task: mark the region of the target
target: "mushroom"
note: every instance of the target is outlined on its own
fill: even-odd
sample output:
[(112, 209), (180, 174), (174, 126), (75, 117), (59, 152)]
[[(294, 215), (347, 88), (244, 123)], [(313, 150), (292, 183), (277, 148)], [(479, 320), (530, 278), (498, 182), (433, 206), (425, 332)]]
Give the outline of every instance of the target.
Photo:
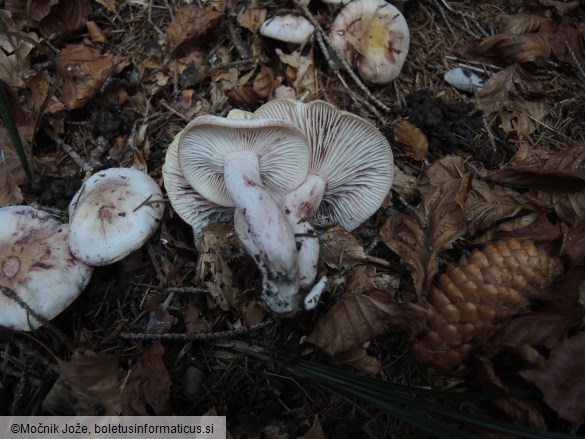
[[(319, 247), (316, 235), (308, 222), (308, 218), (315, 217), (317, 221), (337, 222), (350, 232), (370, 217), (380, 206), (391, 188), (393, 177), (393, 156), (389, 143), (377, 128), (358, 116), (338, 109), (332, 105), (322, 101), (314, 101), (307, 104), (288, 99), (275, 100), (263, 105), (253, 114), (257, 117), (286, 120), (297, 126), (306, 136), (309, 144), (311, 161), (308, 176), (304, 183), (281, 200), (280, 204), (298, 238), (300, 276), (303, 280), (302, 286), (308, 286), (316, 276)], [(309, 299), (313, 300), (318, 291), (312, 291)]]
[(291, 44), (300, 45), (306, 42), (314, 32), (314, 27), (305, 17), (294, 15), (281, 15), (270, 18), (261, 25), (259, 32), (263, 36)]
[(282, 314), (292, 313), (298, 310), (299, 300), (298, 294), (299, 274), (295, 240), (291, 228), (276, 202), (301, 184), (306, 177), (309, 165), (308, 147), (305, 137), (294, 125), (282, 120), (224, 118), (208, 115), (196, 118), (185, 127), (179, 139), (178, 156), (182, 174), (191, 187), (210, 202), (222, 206), (235, 207), (234, 223), (236, 232), (247, 251), (255, 260), (263, 276), (262, 300), (272, 311)]
[[(91, 278), (92, 268), (74, 257), (67, 246), (68, 234), (67, 226), (56, 221), (48, 213), (26, 206), (9, 206), (0, 209), (0, 279), (0, 285), (10, 289), (37, 314), (48, 320), (52, 319), (72, 303), (83, 290)], [(0, 297), (0, 326), (26, 331), (38, 328), (42, 323), (32, 316), (23, 306), (13, 299), (6, 296), (6, 290)]]
[(228, 223), (232, 221), (234, 208), (232, 207), (221, 206), (208, 200), (196, 191), (185, 178), (179, 165), (178, 148), (181, 131), (174, 138), (167, 150), (164, 164), (162, 168), (165, 188), (169, 199), (175, 211), (184, 221), (192, 227), (194, 236), (195, 245), (198, 246), (202, 235), (202, 229), (209, 224), (218, 223)]
[(114, 263), (141, 247), (154, 233), (158, 227), (164, 211), (164, 204), (161, 190), (152, 178), (139, 170), (131, 168), (112, 168), (96, 173), (86, 181), (69, 204), (69, 247), (76, 258), (89, 265), (100, 266)]
[(382, 0), (354, 0), (342, 9), (332, 24), (329, 36), (333, 45), (346, 61), (356, 67), (362, 79), (370, 83), (381, 85), (389, 83), (398, 76), (405, 61), (408, 52), (410, 38), (408, 26), (404, 17), (398, 9)]

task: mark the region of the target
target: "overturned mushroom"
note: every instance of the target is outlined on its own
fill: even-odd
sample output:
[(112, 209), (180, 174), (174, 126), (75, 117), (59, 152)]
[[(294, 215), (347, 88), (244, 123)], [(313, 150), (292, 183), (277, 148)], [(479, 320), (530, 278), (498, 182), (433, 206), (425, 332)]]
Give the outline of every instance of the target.
[(131, 168), (112, 168), (96, 173), (86, 181), (69, 204), (69, 246), (75, 257), (89, 265), (96, 266), (108, 265), (121, 259), (142, 246), (154, 233), (158, 227), (164, 211), (164, 204), (161, 190), (153, 179), (141, 171)]
[[(48, 320), (52, 319), (73, 302), (86, 286), (91, 276), (92, 268), (76, 259), (70, 251), (67, 243), (68, 235), (67, 226), (56, 221), (48, 213), (26, 206), (11, 206), (0, 208), (0, 281), (0, 285), (10, 289), (19, 297), (15, 298), (6, 297), (6, 290), (0, 294), (0, 326), (26, 331), (39, 327), (43, 324), (35, 318), (25, 309), (27, 305), (36, 313)], [(24, 303), (19, 305), (18, 299)]]
[(323, 101), (316, 101), (306, 104), (292, 100), (284, 99), (272, 101), (262, 106), (254, 113), (255, 117), (280, 119), (292, 122), (306, 135), (309, 144), (311, 160), (309, 174), (304, 183), (285, 197), (280, 204), (298, 238), (300, 276), (305, 287), (312, 283), (316, 275), (319, 247), (316, 235), (307, 219), (314, 216), (317, 221), (337, 222), (350, 232), (369, 218), (380, 206), (391, 188), (393, 177), (393, 156), (389, 143), (379, 130), (362, 118), (339, 109)]
[(398, 9), (382, 0), (354, 0), (344, 7), (334, 21), (329, 34), (332, 43), (346, 61), (356, 67), (362, 79), (370, 83), (381, 85), (389, 83), (399, 75), (408, 53), (410, 38), (408, 26), (404, 17)]
[(181, 134), (178, 147), (179, 162), (184, 178), (196, 192), (214, 204), (235, 207), (235, 229), (247, 251), (255, 260), (263, 276), (262, 299), (272, 311), (284, 314), (298, 310), (298, 266), (294, 236), (286, 219), (275, 202), (302, 183), (307, 174), (309, 163), (307, 141), (300, 131), (289, 123), (281, 120), (253, 119), (234, 119), (211, 116), (201, 116), (190, 122)]

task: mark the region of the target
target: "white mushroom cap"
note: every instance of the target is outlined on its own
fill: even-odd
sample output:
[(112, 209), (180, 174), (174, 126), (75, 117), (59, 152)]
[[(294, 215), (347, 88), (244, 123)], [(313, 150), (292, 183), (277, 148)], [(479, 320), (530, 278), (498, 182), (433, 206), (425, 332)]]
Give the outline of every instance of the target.
[(309, 173), (317, 175), (324, 179), (326, 183), (325, 192), (316, 215), (317, 220), (340, 223), (346, 230), (351, 231), (369, 218), (380, 206), (391, 188), (393, 177), (393, 156), (389, 143), (376, 127), (358, 116), (338, 109), (332, 105), (322, 101), (316, 101), (306, 104), (291, 99), (273, 100), (260, 107), (255, 113), (256, 117), (280, 119), (292, 122), (306, 135), (310, 147), (311, 161)]
[(291, 15), (282, 15), (273, 17), (264, 22), (260, 28), (260, 34), (266, 37), (285, 42), (295, 44), (302, 44), (307, 41), (314, 32), (314, 26), (305, 18), (301, 16)]
[(209, 224), (220, 223), (230, 223), (233, 219), (233, 208), (219, 205), (210, 201), (197, 192), (188, 182), (185, 178), (179, 165), (178, 148), (181, 131), (175, 137), (173, 141), (169, 146), (165, 158), (165, 162), (162, 169), (165, 187), (168, 197), (175, 211), (181, 218), (193, 228), (195, 242), (197, 245), (202, 235), (202, 229)]
[(347, 62), (357, 67), (359, 74), (365, 81), (375, 84), (386, 84), (394, 79), (399, 75), (408, 53), (410, 38), (408, 26), (404, 17), (398, 9), (382, 0), (354, 0), (342, 9), (333, 22), (330, 32), (330, 40)]
[[(0, 285), (10, 288), (27, 304), (40, 315), (49, 320), (53, 318), (66, 308), (83, 290), (91, 278), (92, 268), (75, 259), (69, 250), (67, 225), (58, 223), (48, 213), (27, 206), (12, 206), (0, 208), (0, 281)], [(0, 293), (0, 325), (14, 329), (27, 331), (39, 327), (42, 323), (31, 316), (17, 302)]]
[(69, 206), (69, 246), (75, 257), (90, 265), (99, 266), (111, 264), (123, 258), (143, 245), (154, 233), (158, 227), (164, 211), (164, 204), (161, 190), (152, 178), (139, 170), (131, 168), (112, 168), (98, 172), (88, 179), (74, 197)]
[(301, 184), (306, 177), (309, 164), (307, 142), (303, 134), (293, 125), (283, 120), (247, 119), (229, 119), (208, 115), (195, 118), (184, 128), (179, 143), (179, 161), (183, 175), (190, 185), (204, 197), (216, 204), (230, 207), (234, 206), (234, 202), (228, 193), (224, 180), (224, 169), (225, 159), (230, 153), (250, 151), (258, 156), (263, 186), (273, 198), (278, 200)]

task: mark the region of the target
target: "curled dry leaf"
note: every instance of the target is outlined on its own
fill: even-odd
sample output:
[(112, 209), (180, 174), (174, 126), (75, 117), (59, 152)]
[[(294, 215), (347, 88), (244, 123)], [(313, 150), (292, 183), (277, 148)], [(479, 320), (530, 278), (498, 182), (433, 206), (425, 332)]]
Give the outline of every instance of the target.
[(93, 11), (89, 0), (61, 0), (51, 7), (50, 11), (40, 22), (38, 28), (43, 36), (47, 38), (56, 33), (60, 34), (77, 31), (81, 29), (85, 26), (88, 15)]
[[(578, 25), (574, 23), (573, 19), (569, 17), (564, 17), (559, 20), (549, 20), (543, 23), (539, 30), (540, 33), (546, 36), (550, 44), (553, 55), (558, 59), (578, 67), (585, 65), (585, 39), (581, 30)], [(567, 47), (567, 44), (571, 49), (574, 56), (572, 56)]]
[(394, 140), (399, 143), (408, 147), (405, 151), (406, 154), (416, 160), (421, 161), (426, 159), (428, 152), (428, 140), (426, 136), (419, 128), (404, 119), (403, 121), (399, 122), (394, 129)]
[(417, 179), (415, 176), (409, 175), (404, 172), (395, 164), (394, 169), (394, 176), (393, 180), (392, 189), (394, 191), (404, 198), (409, 201), (413, 200), (419, 195), (419, 191), (417, 187)]
[[(466, 232), (466, 220), (465, 201), (469, 187), (469, 181), (466, 177), (458, 178), (451, 178), (447, 172), (445, 181), (438, 180), (426, 185), (423, 202), (410, 215), (397, 215), (390, 217), (382, 227), (380, 233), (383, 242), (394, 252), (399, 256), (411, 273), (419, 299), (429, 290), (433, 276), (437, 273), (439, 266), (439, 256), (441, 252), (452, 247), (453, 242)], [(427, 175), (433, 175), (437, 169), (444, 169), (446, 161), (440, 160), (429, 168)]]
[[(21, 38), (17, 38), (4, 32), (0, 32), (0, 79), (11, 87), (22, 87), (24, 84), (23, 77), (30, 67), (30, 53), (34, 47), (31, 43)], [(0, 22), (2, 22), (9, 32), (17, 33), (17, 28), (5, 11), (0, 11)], [(29, 33), (25, 36), (35, 41), (37, 40), (37, 36), (33, 33)]]
[(513, 133), (520, 138), (527, 136), (537, 128), (537, 124), (543, 120), (546, 115), (544, 98), (540, 94), (540, 85), (534, 82), (525, 70), (519, 64), (513, 64), (499, 72), (487, 81), (479, 95), (479, 104), (481, 109), (488, 114), (493, 114), (500, 122), (499, 127), (505, 134)]
[(382, 367), (381, 361), (367, 353), (366, 349), (358, 347), (348, 351), (339, 353), (333, 357), (336, 362), (353, 367), (363, 374), (375, 375), (379, 373)]
[(543, 250), (530, 241), (519, 241), (515, 239), (498, 241), (482, 250), (475, 250), (469, 257), (463, 256), (457, 265), (450, 265), (440, 277), (437, 285), (432, 287), (426, 300), (429, 317), (426, 328), (417, 336), (411, 350), (415, 359), (445, 374), (457, 376), (465, 372), (465, 362), (474, 350), (482, 347), (509, 318), (525, 311), (531, 299), (543, 297), (544, 291), (563, 270), (562, 266), (558, 258), (551, 257)]
[(208, 8), (202, 8), (195, 5), (186, 5), (175, 12), (174, 17), (172, 21), (166, 30), (168, 49), (174, 54), (187, 52), (200, 44), (202, 40), (206, 37), (209, 31), (217, 27), (223, 18), (224, 14)]
[(121, 414), (127, 416), (171, 415), (172, 411), (170, 403), (170, 393), (171, 381), (169, 373), (162, 359), (165, 352), (164, 348), (159, 341), (155, 341), (154, 343), (145, 349), (141, 361), (134, 365), (129, 372), (122, 388), (122, 407)]
[[(120, 415), (121, 405), (120, 384), (118, 373), (118, 362), (115, 356), (103, 353), (97, 353), (86, 350), (76, 350), (68, 361), (58, 361), (61, 373), (51, 392), (44, 403), (45, 407), (57, 404), (68, 403), (57, 396), (62, 388), (68, 389), (70, 395), (78, 400), (74, 402), (75, 406), (83, 406), (88, 407), (98, 402), (104, 408), (107, 415)], [(96, 414), (100, 411), (92, 413), (74, 413), (78, 415), (85, 414)], [(61, 406), (61, 411), (66, 407)]]
[(316, 327), (308, 338), (308, 341), (315, 344), (330, 354), (336, 357), (342, 353), (352, 351), (359, 348), (367, 341), (385, 332), (391, 327), (400, 328), (412, 333), (418, 333), (422, 328), (426, 318), (426, 313), (422, 308), (410, 303), (397, 303), (394, 299), (394, 292), (390, 284), (392, 280), (385, 277), (376, 276), (375, 268), (371, 267), (360, 266), (353, 269), (346, 285), (346, 291), (339, 301), (320, 319)]
[(551, 52), (551, 48), (547, 38), (540, 34), (532, 33), (527, 34), (497, 34), (488, 37), (483, 40), (470, 42), (456, 48), (455, 52), (460, 56), (464, 58), (471, 58), (479, 61), (509, 65), (515, 63), (533, 63), (539, 66), (545, 66)]
[(562, 345), (552, 351), (549, 358), (545, 360), (536, 368), (519, 372), (523, 377), (537, 386), (543, 393), (545, 402), (562, 417), (572, 422), (579, 424), (585, 423), (585, 384), (585, 371), (583, 367), (585, 363), (585, 333), (581, 332), (565, 341)]
[(258, 5), (256, 0), (251, 0), (247, 5), (238, 12), (237, 19), (238, 24), (253, 33), (257, 32), (262, 24), (266, 21), (267, 11), (265, 8), (260, 8)]
[(520, 14), (516, 15), (508, 15), (500, 17), (499, 30), (500, 34), (524, 34), (536, 32), (541, 24), (545, 22), (547, 19), (538, 15), (525, 15)]
[(342, 227), (337, 224), (319, 234), (320, 250), (320, 255), (328, 266), (334, 268), (347, 268), (365, 260), (366, 255), (360, 241)]
[(318, 78), (315, 68), (313, 48), (307, 54), (303, 54), (300, 48), (290, 54), (285, 53), (280, 49), (276, 49), (276, 53), (282, 63), (286, 64), (288, 68), (286, 69), (288, 78), (292, 83), (293, 87), (298, 95), (306, 91), (313, 93), (318, 93), (319, 89)]
[(36, 28), (42, 19), (48, 15), (52, 7), (57, 4), (59, 0), (32, 0), (28, 1), (18, 0), (5, 0), (5, 9), (10, 12), (13, 19), (22, 25)]
[(497, 183), (515, 187), (530, 188), (530, 200), (548, 208), (552, 207), (557, 217), (572, 227), (581, 221), (585, 219), (585, 178), (582, 171), (585, 161), (585, 144), (580, 144), (554, 154), (549, 159), (531, 160), (526, 165), (522, 163), (490, 173), (487, 178)]
[(226, 312), (239, 304), (240, 290), (234, 282), (232, 270), (223, 255), (231, 249), (235, 249), (239, 248), (239, 242), (231, 226), (223, 224), (210, 225), (204, 229), (201, 243), (199, 247), (199, 254), (197, 275), (195, 281), (197, 283), (204, 283), (220, 308)]
[(77, 109), (81, 108), (92, 98), (98, 93), (105, 82), (109, 77), (120, 72), (125, 65), (121, 57), (106, 54), (102, 55), (90, 48), (82, 45), (69, 45), (57, 54), (56, 59), (57, 69), (64, 82), (62, 96), (61, 100), (67, 109)]
[(107, 38), (99, 26), (95, 21), (88, 21), (87, 26), (88, 34), (92, 42), (97, 43), (104, 44), (102, 43), (107, 43)]
[(275, 81), (274, 74), (271, 68), (260, 66), (259, 71), (254, 70), (240, 78), (237, 85), (229, 89), (225, 89), (226, 96), (240, 104), (253, 105), (267, 98), (273, 91), (275, 87)]

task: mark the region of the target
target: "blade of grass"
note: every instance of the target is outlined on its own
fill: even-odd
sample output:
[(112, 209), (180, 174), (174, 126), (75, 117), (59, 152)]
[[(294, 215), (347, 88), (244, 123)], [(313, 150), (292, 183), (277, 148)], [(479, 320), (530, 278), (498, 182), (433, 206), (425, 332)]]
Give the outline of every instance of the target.
[(11, 110), (9, 101), (5, 87), (9, 87), (5, 82), (0, 80), (0, 117), (4, 124), (24, 170), (29, 179), (33, 176), (30, 168), (28, 162), (22, 141), (19, 133)]

